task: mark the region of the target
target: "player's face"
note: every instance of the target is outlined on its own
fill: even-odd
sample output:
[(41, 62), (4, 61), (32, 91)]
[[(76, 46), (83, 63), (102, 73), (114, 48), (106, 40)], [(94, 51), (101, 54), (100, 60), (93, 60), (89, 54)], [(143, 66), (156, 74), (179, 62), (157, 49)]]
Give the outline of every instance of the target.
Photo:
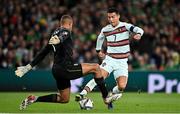
[(71, 20), (69, 20), (67, 24), (68, 29), (71, 31), (72, 31), (73, 25), (73, 21)]
[(73, 26), (73, 21), (71, 21), (70, 26), (70, 30), (72, 30)]
[(120, 15), (119, 15), (114, 12), (112, 13), (107, 13), (109, 23), (114, 27), (118, 25), (119, 21)]

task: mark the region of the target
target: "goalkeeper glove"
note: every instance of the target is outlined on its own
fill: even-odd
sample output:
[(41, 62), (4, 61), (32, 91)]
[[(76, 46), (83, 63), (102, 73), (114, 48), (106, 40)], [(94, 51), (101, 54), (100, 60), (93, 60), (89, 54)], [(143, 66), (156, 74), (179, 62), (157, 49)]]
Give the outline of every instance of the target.
[(60, 43), (60, 40), (57, 35), (53, 36), (52, 36), (49, 41), (49, 44), (55, 45)]
[(30, 70), (32, 69), (32, 66), (29, 64), (25, 66), (17, 67), (17, 70), (15, 72), (16, 76), (21, 77), (25, 74)]

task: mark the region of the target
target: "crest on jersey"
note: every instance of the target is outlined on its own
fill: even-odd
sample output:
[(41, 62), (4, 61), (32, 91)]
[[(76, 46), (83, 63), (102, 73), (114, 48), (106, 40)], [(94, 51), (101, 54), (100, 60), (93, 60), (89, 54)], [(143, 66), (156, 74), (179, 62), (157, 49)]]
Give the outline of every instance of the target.
[(67, 33), (69, 32), (65, 31), (61, 34), (64, 35), (65, 35), (65, 36), (69, 34)]
[(74, 64), (74, 66), (78, 66), (78, 64)]
[(57, 30), (53, 33), (56, 34), (60, 31), (58, 30)]
[(103, 62), (102, 65), (102, 67), (106, 66), (106, 62)]

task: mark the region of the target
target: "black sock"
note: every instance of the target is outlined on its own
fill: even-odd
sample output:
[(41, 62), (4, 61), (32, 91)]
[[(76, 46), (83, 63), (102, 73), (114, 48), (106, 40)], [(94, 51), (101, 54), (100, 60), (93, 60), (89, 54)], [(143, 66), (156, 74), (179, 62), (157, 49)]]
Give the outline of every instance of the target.
[(41, 96), (37, 98), (36, 102), (57, 102), (57, 94), (51, 94), (49, 95)]
[(103, 77), (101, 78), (94, 78), (94, 79), (102, 94), (103, 98), (106, 98), (108, 96), (108, 92), (105, 86), (105, 83)]

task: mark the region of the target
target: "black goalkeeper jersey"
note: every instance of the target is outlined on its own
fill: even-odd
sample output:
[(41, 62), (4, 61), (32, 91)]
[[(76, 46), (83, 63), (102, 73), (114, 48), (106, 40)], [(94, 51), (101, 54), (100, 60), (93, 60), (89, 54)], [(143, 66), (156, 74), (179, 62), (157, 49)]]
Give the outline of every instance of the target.
[(46, 55), (51, 51), (55, 52), (54, 53), (54, 65), (68, 65), (73, 64), (73, 57), (72, 59), (73, 51), (73, 43), (71, 35), (71, 32), (70, 31), (66, 29), (61, 27), (61, 28), (56, 29), (52, 34), (51, 37), (55, 35), (57, 35), (60, 40), (60, 43), (56, 45), (47, 44), (36, 56), (31, 63), (30, 63), (32, 67), (39, 63), (42, 59), (43, 60)]

